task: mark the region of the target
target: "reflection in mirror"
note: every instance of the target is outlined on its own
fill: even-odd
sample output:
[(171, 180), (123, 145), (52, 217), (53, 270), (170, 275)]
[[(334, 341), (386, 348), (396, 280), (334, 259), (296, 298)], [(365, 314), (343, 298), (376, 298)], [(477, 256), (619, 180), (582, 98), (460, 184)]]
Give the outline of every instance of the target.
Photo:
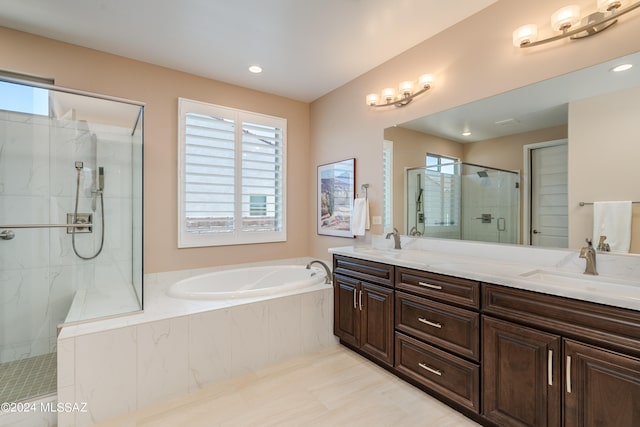
[[(633, 161), (640, 156), (640, 131), (635, 124), (640, 113), (640, 52), (588, 68), (385, 129), (385, 147), (392, 146), (390, 177), (391, 194), (385, 196), (385, 224), (392, 224), (407, 234), (490, 241), (519, 243), (542, 246), (578, 248), (583, 246), (585, 237), (593, 238), (594, 230), (592, 201), (640, 200), (640, 187), (632, 183), (640, 181), (640, 170)], [(476, 171), (467, 173), (460, 171), (459, 219), (453, 221), (460, 230), (450, 230), (452, 220), (445, 218), (442, 206), (448, 206), (455, 197), (441, 186), (437, 187), (442, 197), (435, 200), (427, 198), (425, 193), (433, 167), (427, 172), (427, 154), (452, 159), (460, 165), (468, 164), (481, 165), (480, 169), (507, 171), (505, 176), (515, 177), (517, 199), (516, 219), (500, 227), (516, 225), (515, 235), (505, 236), (464, 230), (485, 213), (494, 216), (491, 225), (497, 232), (496, 212), (476, 212), (480, 200), (491, 205), (491, 197), (482, 195), (467, 183), (468, 193), (475, 192), (479, 200), (467, 201), (464, 197), (466, 177), (482, 182)], [(631, 244), (630, 253), (640, 253), (640, 204), (634, 204), (632, 213)], [(544, 176), (539, 173), (535, 157), (543, 148), (550, 153), (547, 157), (550, 162)], [(613, 68), (624, 63), (635, 64), (632, 68), (620, 73), (613, 72)], [(427, 215), (430, 209), (442, 212), (441, 216), (431, 220)], [(536, 184), (545, 187), (538, 201), (534, 200), (537, 191)], [(553, 199), (553, 209), (545, 205)], [(446, 181), (440, 170), (440, 182)]]
[[(456, 162), (433, 165), (421, 168), (407, 168), (406, 220), (407, 234), (414, 236), (422, 236), (506, 243), (518, 243), (519, 199), (519, 173), (472, 164)], [(427, 156), (428, 161), (434, 157)]]

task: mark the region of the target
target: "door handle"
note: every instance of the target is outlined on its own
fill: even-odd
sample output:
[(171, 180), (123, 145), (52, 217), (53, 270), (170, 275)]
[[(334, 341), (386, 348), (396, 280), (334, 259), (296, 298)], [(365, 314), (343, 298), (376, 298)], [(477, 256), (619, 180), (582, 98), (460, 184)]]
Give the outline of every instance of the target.
[(532, 232), (534, 234), (541, 234), (541, 232), (540, 232), (535, 229), (533, 229)]
[(566, 392), (568, 393), (572, 393), (571, 378), (571, 356), (567, 356), (566, 359), (566, 368), (565, 366), (566, 372)]
[(353, 295), (353, 305), (354, 309), (357, 309), (357, 290), (358, 289), (354, 288)]
[(359, 306), (361, 312), (362, 310), (362, 290), (360, 290), (359, 293)]

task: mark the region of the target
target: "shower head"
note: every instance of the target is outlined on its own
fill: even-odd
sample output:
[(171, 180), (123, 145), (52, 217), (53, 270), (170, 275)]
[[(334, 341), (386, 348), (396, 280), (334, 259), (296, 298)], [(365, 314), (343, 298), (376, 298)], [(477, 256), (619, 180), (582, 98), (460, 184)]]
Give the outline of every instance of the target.
[(484, 178), (488, 177), (488, 171), (486, 170), (482, 170), (484, 171), (478, 171), (477, 173), (479, 177)]

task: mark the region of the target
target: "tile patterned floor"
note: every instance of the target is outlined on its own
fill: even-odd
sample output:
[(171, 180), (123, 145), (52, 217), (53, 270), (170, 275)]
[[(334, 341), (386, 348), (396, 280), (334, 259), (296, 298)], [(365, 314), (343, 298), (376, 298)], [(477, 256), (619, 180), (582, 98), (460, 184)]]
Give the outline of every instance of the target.
[(57, 364), (56, 353), (51, 353), (20, 360), (0, 364), (0, 402), (17, 402), (39, 396), (55, 393), (57, 385), (56, 382)]
[(318, 353), (307, 355), (219, 384), (211, 385), (191, 394), (145, 408), (100, 424), (99, 427), (164, 427), (187, 426), (192, 427), (299, 426), (312, 427), (317, 426), (416, 427), (477, 427), (477, 424), (371, 362), (341, 346), (335, 346)]

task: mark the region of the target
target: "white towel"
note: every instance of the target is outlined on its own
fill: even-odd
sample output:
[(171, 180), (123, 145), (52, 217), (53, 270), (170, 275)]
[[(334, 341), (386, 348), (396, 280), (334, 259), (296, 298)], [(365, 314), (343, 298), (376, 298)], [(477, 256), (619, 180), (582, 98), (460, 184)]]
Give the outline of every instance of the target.
[(351, 216), (351, 228), (354, 235), (359, 236), (364, 235), (366, 230), (370, 229), (369, 216), (369, 204), (368, 199), (364, 198), (355, 198), (353, 208)]
[(609, 244), (612, 252), (621, 252), (628, 253), (630, 248), (631, 234), (632, 206), (632, 201), (614, 201), (610, 202), (594, 202), (594, 220), (593, 241), (596, 245), (600, 236), (607, 236), (605, 243)]

